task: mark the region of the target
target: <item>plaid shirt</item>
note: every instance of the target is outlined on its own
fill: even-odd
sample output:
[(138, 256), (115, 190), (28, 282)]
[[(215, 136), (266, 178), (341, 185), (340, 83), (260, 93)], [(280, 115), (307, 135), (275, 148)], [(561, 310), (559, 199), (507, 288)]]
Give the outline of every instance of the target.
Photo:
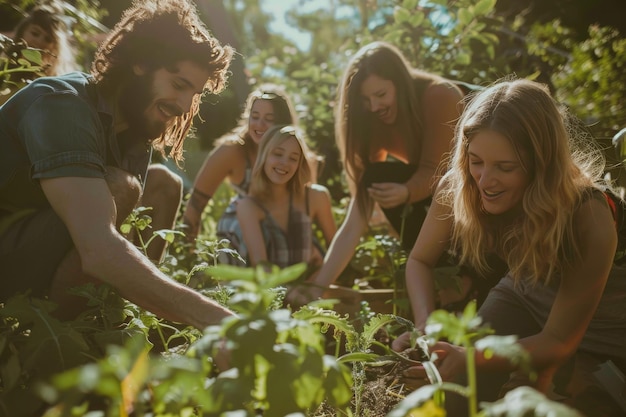
[[(296, 210), (290, 206), (289, 220), (286, 233), (282, 230), (276, 221), (265, 207), (257, 201), (252, 199), (265, 212), (265, 218), (261, 220), (260, 224), (266, 247), (267, 261), (282, 268), (302, 262), (308, 262), (311, 257), (313, 242), (312, 221), (308, 214)], [(218, 223), (218, 236), (229, 240), (232, 248), (236, 250), (249, 264), (248, 252), (244, 242), (240, 226), (236, 220), (236, 216), (226, 216)], [(242, 265), (235, 257), (225, 254), (218, 259), (223, 263)]]
[(273, 217), (266, 212), (266, 217), (261, 223), (261, 227), (264, 233), (267, 249), (268, 261), (281, 267), (284, 267), (302, 262), (307, 262), (311, 259), (312, 243), (313, 239), (312, 232), (312, 223), (310, 217), (306, 214), (291, 208), (289, 218), (287, 233), (283, 232), (275, 221)]

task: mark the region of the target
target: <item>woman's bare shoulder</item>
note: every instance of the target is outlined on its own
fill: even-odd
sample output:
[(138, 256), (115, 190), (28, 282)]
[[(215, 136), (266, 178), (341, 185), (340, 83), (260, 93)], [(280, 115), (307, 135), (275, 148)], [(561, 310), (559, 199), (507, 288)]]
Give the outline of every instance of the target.
[(424, 102), (437, 104), (448, 103), (456, 103), (463, 99), (464, 96), (460, 88), (448, 80), (442, 78), (434, 81), (424, 90)]
[(220, 157), (231, 158), (245, 158), (245, 148), (242, 143), (234, 142), (223, 142), (219, 144), (211, 151), (211, 155), (219, 155)]
[(610, 242), (609, 236), (617, 236), (613, 214), (604, 194), (599, 191), (593, 191), (589, 197), (584, 199), (575, 211), (573, 220), (580, 236), (584, 239), (590, 242), (601, 242), (605, 243)]
[(264, 211), (260, 206), (251, 196), (246, 196), (238, 200), (237, 205), (237, 214), (245, 216), (254, 216), (260, 218), (264, 217)]
[(308, 191), (311, 204), (314, 206), (320, 207), (326, 206), (331, 204), (331, 198), (330, 191), (324, 186), (320, 184), (311, 184)]
[(310, 191), (312, 195), (330, 195), (330, 193), (327, 187), (321, 184), (315, 183), (311, 184), (310, 185)]

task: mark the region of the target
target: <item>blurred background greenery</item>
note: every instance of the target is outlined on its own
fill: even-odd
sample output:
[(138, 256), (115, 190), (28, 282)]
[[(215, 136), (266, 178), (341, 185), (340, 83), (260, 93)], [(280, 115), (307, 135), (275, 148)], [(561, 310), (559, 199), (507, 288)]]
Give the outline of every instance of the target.
[[(336, 202), (346, 195), (334, 140), (333, 113), (336, 86), (349, 58), (360, 46), (373, 40), (383, 39), (398, 45), (414, 66), (454, 79), (480, 85), (487, 85), (510, 73), (547, 83), (557, 99), (569, 107), (606, 151), (611, 175), (622, 185), (626, 185), (626, 173), (616, 165), (626, 156), (617, 151), (610, 141), (626, 124), (626, 38), (626, 20), (623, 15), (623, 0), (241, 0), (195, 0), (207, 25), (220, 40), (235, 47), (239, 53), (233, 67), (229, 88), (218, 97), (210, 97), (203, 105), (200, 115), (205, 123), (197, 123), (197, 140), (188, 141), (184, 175), (191, 181), (215, 139), (235, 126), (244, 100), (251, 87), (261, 82), (276, 82), (283, 85), (293, 97), (310, 141), (326, 159), (319, 181), (328, 186)], [(63, 2), (68, 15), (74, 21), (73, 30), (82, 65), (87, 69), (97, 42), (118, 19), (131, 0), (72, 0)], [(25, 10), (34, 4), (34, 0), (0, 0), (0, 32), (9, 34)]]

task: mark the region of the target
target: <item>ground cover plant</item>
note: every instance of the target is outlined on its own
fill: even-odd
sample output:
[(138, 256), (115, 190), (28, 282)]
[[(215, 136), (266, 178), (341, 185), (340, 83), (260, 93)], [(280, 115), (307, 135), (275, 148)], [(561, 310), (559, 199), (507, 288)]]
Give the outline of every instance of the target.
[[(367, 416), (442, 415), (440, 391), (452, 390), (472, 398), (476, 390), (472, 383), (466, 388), (440, 381), (434, 364), (437, 358), (429, 354), (425, 336), (417, 337), (413, 349), (399, 354), (388, 348), (392, 336), (411, 327), (411, 323), (399, 316), (371, 312), (365, 303), (358, 315), (344, 317), (332, 310), (332, 299), (314, 302), (294, 312), (281, 307), (286, 285), (299, 278), (307, 267), (302, 264), (283, 269), (240, 268), (204, 262), (174, 275), (188, 283), (195, 282), (199, 291), (233, 308), (240, 315), (202, 331), (162, 320), (115, 295), (109, 288), (88, 286), (77, 289), (76, 293), (88, 298), (91, 309), (74, 321), (60, 322), (51, 315), (55, 306), (48, 302), (23, 296), (14, 297), (0, 309), (0, 374), (3, 380), (0, 395), (0, 415), (13, 416), (265, 416)], [(449, 338), (472, 349), (476, 340), (488, 333), (488, 329), (475, 329), (480, 322), (471, 307), (460, 317), (440, 311), (434, 313), (429, 322), (428, 336)], [(402, 375), (406, 367), (420, 363), (428, 368), (430, 384), (416, 390)], [(513, 339), (482, 342), (484, 348), (518, 357)], [(123, 230), (151, 227), (147, 209), (138, 209), (128, 220)], [(171, 239), (174, 247), (183, 243), (182, 234), (171, 231), (154, 231), (154, 238)], [(164, 268), (175, 269), (178, 264), (171, 255)], [(527, 398), (521, 403), (534, 404), (537, 398), (525, 394)], [(329, 352), (329, 339), (335, 340), (335, 348)]]

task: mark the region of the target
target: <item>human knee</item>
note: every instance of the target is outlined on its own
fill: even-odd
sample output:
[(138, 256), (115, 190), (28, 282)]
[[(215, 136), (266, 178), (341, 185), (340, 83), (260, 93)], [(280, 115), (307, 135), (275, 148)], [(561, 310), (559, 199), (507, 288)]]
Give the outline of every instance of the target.
[(182, 199), (183, 185), (182, 178), (163, 165), (159, 164), (155, 164), (150, 166), (148, 170), (144, 192), (144, 198), (172, 201), (178, 202)]
[(123, 221), (132, 211), (136, 206), (140, 198), (142, 189), (141, 184), (137, 178), (131, 174), (119, 168), (107, 166), (105, 178), (110, 191), (115, 203), (117, 214), (117, 222)]

